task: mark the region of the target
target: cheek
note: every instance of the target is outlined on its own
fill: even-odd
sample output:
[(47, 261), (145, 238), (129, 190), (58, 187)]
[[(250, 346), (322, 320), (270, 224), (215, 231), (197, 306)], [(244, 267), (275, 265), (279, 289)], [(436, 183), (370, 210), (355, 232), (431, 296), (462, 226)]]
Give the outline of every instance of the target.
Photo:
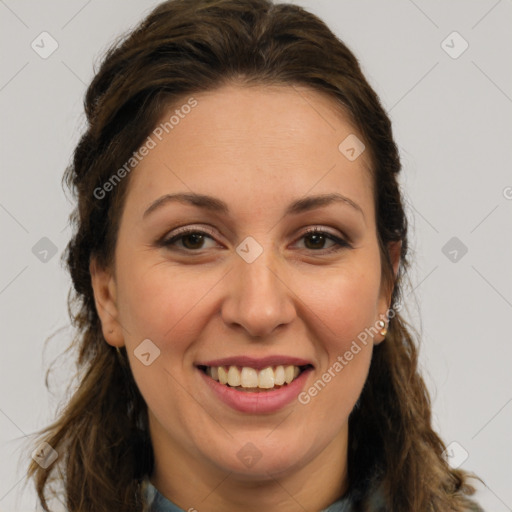
[(377, 316), (379, 274), (371, 272), (350, 272), (337, 277), (323, 284), (322, 291), (311, 303), (311, 309), (318, 313), (317, 336), (320, 341), (317, 350), (320, 363), (320, 367), (298, 398), (299, 402), (314, 415), (317, 423), (326, 437), (334, 436), (338, 427), (346, 422), (360, 395), (368, 374), (373, 348), (371, 329), (375, 324)]
[[(207, 269), (196, 266), (171, 265), (168, 261), (147, 262), (143, 253), (124, 258), (124, 265), (118, 265), (118, 301), (120, 320), (125, 330), (127, 346), (133, 349), (146, 338), (153, 340), (162, 350), (175, 352), (183, 351), (197, 338), (215, 307), (221, 307), (221, 302), (211, 303), (215, 287), (220, 284), (223, 288), (232, 276), (225, 275), (225, 269)], [(293, 271), (288, 275), (294, 292), (287, 300), (294, 301), (295, 292), (301, 301), (295, 303), (297, 317), (317, 332), (317, 339), (322, 341), (323, 351), (337, 354), (345, 351), (345, 346), (361, 332), (376, 322), (380, 277), (380, 265), (378, 257), (368, 251), (353, 254), (337, 268), (318, 267), (315, 272)], [(301, 311), (301, 303), (305, 306)]]
[(310, 293), (305, 301), (317, 318), (316, 325), (316, 339), (320, 340), (318, 350), (321, 367), (319, 376), (321, 381), (311, 392), (311, 396), (318, 396), (325, 386), (329, 388), (318, 400), (317, 406), (324, 403), (326, 412), (331, 404), (346, 405), (346, 410), (342, 406), (338, 411), (341, 417), (351, 409), (359, 395), (367, 375), (371, 358), (373, 346), (372, 338), (376, 333), (375, 327), (379, 317), (378, 312), (380, 285), (380, 260), (372, 254), (367, 258), (355, 257), (351, 264), (339, 269), (328, 278), (322, 279), (316, 289), (316, 293)]
[(343, 350), (346, 344), (357, 337), (359, 333), (374, 325), (378, 318), (378, 309), (380, 285), (380, 267), (377, 261), (376, 266), (368, 266), (360, 267), (355, 265), (331, 274), (331, 276), (323, 279), (316, 287), (316, 292), (308, 294), (305, 301), (314, 313), (318, 315), (319, 322), (325, 326), (323, 338), (332, 350)]
[(180, 349), (180, 341), (189, 339), (187, 332), (195, 330), (196, 326), (197, 313), (202, 308), (198, 307), (205, 296), (215, 285), (219, 280), (210, 274), (212, 273), (170, 268), (168, 263), (160, 263), (149, 266), (143, 262), (139, 261), (128, 266), (129, 271), (123, 276), (119, 274), (119, 280), (122, 284), (119, 288), (119, 308), (122, 322), (128, 332), (126, 341), (127, 345), (139, 343), (146, 338), (152, 339), (161, 349), (165, 349), (166, 340), (173, 340), (173, 349)]
[[(125, 341), (133, 375), (139, 389), (147, 403), (150, 410), (155, 414), (160, 424), (167, 425), (172, 431), (181, 431), (183, 427), (174, 410), (193, 418), (197, 425), (204, 411), (191, 400), (186, 388), (190, 360), (187, 356), (200, 336), (208, 317), (205, 308), (208, 291), (212, 289), (219, 280), (217, 273), (194, 270), (190, 267), (186, 269), (173, 268), (168, 262), (149, 264), (141, 259), (136, 262), (134, 258), (124, 264), (124, 270), (118, 271), (120, 320), (125, 328)], [(148, 339), (157, 345), (161, 355), (148, 366), (142, 365), (133, 353), (144, 339)]]

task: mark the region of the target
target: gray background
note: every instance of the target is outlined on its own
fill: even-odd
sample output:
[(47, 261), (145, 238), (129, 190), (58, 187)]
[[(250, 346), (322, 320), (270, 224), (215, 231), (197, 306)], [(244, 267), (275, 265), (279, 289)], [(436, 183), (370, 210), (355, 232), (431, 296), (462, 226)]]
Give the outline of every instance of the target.
[[(408, 206), (414, 264), (406, 297), (410, 320), (422, 335), (421, 362), (433, 398), (434, 422), (447, 444), (453, 442), (452, 463), (463, 467), (476, 472), (485, 482), (477, 495), (488, 512), (512, 511), (511, 465), (512, 457), (512, 325), (512, 169), (512, 72), (509, 59), (512, 49), (512, 1), (370, 0), (305, 0), (295, 2), (317, 13), (353, 49), (391, 117), (404, 168), (402, 182)], [(59, 359), (60, 373), (55, 375), (56, 395), (49, 395), (44, 385), (44, 370), (68, 343), (71, 334), (65, 301), (70, 282), (58, 259), (71, 235), (66, 220), (72, 206), (59, 182), (83, 127), (82, 100), (86, 86), (93, 76), (93, 66), (116, 36), (135, 25), (157, 2), (137, 0), (44, 1), (0, 0), (2, 59), (0, 83), (1, 156), (0, 222), (2, 237), (0, 276), (0, 308), (2, 332), (0, 367), (0, 511), (37, 511), (31, 486), (24, 488), (22, 480), (28, 457), (25, 437), (47, 424), (68, 387), (69, 359)], [(58, 44), (57, 50), (44, 60), (30, 45), (39, 44), (39, 51), (49, 51), (51, 42), (40, 33), (46, 30)], [(465, 43), (451, 32), (458, 31), (470, 47), (455, 59)], [(41, 252), (49, 247), (46, 236), (56, 248), (57, 254)], [(45, 345), (46, 338), (57, 331), (56, 335)]]

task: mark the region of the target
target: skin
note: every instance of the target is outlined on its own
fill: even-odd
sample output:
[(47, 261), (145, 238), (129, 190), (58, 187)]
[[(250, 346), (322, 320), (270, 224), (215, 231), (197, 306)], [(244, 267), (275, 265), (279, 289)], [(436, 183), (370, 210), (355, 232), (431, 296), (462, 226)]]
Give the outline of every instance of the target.
[[(257, 357), (278, 354), (305, 358), (315, 365), (306, 382), (306, 390), (346, 352), (359, 333), (374, 325), (389, 308), (390, 290), (383, 281), (376, 231), (374, 203), (367, 151), (351, 163), (337, 148), (341, 141), (357, 130), (336, 110), (332, 99), (308, 88), (285, 86), (244, 86), (232, 84), (194, 96), (199, 103), (132, 171), (120, 225), (113, 268), (103, 269), (91, 261), (92, 283), (106, 341), (116, 347), (126, 346), (134, 378), (148, 406), (150, 432), (155, 454), (155, 470), (150, 479), (162, 494), (185, 510), (214, 511), (260, 510), (287, 512), (323, 509), (343, 495), (346, 490), (348, 419), (367, 377), (373, 346), (385, 338), (378, 333), (306, 406), (294, 401), (274, 414), (241, 414), (219, 401), (205, 384), (194, 363), (222, 357), (245, 355)], [(143, 212), (161, 195), (179, 192), (208, 194), (227, 202), (231, 213), (223, 215), (178, 202), (169, 203), (143, 218)], [(283, 216), (286, 206), (298, 198), (335, 192), (342, 194), (358, 204), (362, 212), (345, 203), (334, 203), (295, 215)], [(186, 237), (165, 248), (158, 241), (172, 236), (180, 226), (213, 230), (202, 242)], [(147, 367), (133, 355), (138, 345), (148, 337), (160, 350), (160, 357)], [(253, 237), (264, 251), (253, 263), (247, 263), (235, 250), (247, 235)], [(338, 246), (327, 238), (316, 241), (303, 232), (313, 226), (349, 241), (350, 247)], [(236, 453), (250, 441), (262, 456), (252, 467), (247, 467)], [(396, 274), (400, 246), (389, 247)], [(176, 106), (161, 117), (167, 120)]]

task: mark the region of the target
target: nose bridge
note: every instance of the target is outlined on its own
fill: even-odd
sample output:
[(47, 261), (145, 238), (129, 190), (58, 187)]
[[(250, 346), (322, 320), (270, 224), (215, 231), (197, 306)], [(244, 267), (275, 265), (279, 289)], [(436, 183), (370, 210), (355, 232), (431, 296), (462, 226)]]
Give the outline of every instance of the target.
[(250, 236), (238, 246), (233, 270), (230, 274), (230, 281), (229, 294), (226, 298), (222, 312), (224, 320), (227, 324), (241, 326), (252, 336), (261, 336), (270, 335), (277, 326), (291, 322), (294, 315), (294, 309), (289, 290), (279, 275), (281, 267), (278, 261), (278, 257), (271, 247), (263, 247)]

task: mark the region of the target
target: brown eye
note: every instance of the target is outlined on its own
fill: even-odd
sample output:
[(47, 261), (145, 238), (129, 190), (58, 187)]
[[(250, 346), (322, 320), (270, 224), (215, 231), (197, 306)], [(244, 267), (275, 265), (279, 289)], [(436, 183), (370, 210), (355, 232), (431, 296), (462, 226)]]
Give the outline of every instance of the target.
[[(350, 247), (350, 245), (344, 240), (326, 231), (316, 228), (306, 232), (302, 237), (305, 241), (305, 248), (310, 250), (317, 251), (323, 250), (327, 252), (335, 251)], [(332, 242), (330, 247), (325, 248), (325, 242)]]
[(195, 229), (186, 229), (165, 240), (161, 241), (160, 245), (167, 248), (193, 252), (209, 248), (204, 246), (208, 239), (214, 241), (213, 237), (206, 232)]
[[(327, 237), (323, 234), (316, 233), (312, 233), (307, 235), (303, 238), (306, 240), (306, 244), (305, 244), (308, 249), (321, 249), (325, 248), (323, 247), (327, 239)], [(308, 245), (307, 241), (311, 242)]]
[(204, 242), (204, 235), (197, 233), (189, 233), (191, 234), (183, 235), (180, 237), (182, 241), (183, 246), (188, 249), (201, 249)]

